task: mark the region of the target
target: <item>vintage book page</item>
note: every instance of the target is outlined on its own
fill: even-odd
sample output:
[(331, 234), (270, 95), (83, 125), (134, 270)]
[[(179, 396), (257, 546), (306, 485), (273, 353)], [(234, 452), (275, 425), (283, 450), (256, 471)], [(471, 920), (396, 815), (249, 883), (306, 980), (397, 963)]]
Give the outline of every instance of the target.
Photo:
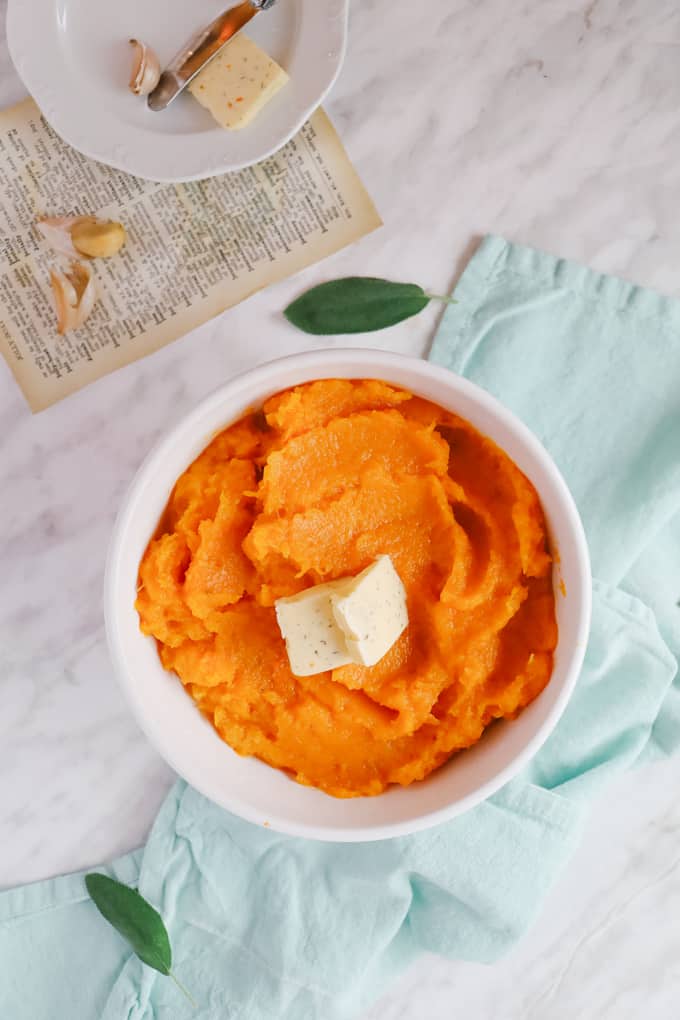
[[(319, 109), (289, 144), (265, 162), (236, 173), (184, 185), (157, 184), (134, 178), (87, 159), (61, 141), (47, 125), (32, 99), (0, 114), (0, 349), (33, 410), (41, 410), (101, 376), (154, 351), (250, 295), (342, 248), (380, 225), (380, 219), (325, 113)], [(62, 337), (58, 336), (48, 272), (57, 259), (34, 229), (37, 217), (89, 213), (123, 222), (129, 238), (120, 255), (93, 263), (99, 301), (85, 326)]]

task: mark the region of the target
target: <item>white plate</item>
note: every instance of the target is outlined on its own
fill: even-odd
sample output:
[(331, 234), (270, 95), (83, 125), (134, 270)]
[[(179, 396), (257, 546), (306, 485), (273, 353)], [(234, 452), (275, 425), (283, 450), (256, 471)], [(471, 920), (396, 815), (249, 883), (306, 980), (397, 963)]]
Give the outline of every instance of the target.
[(180, 96), (164, 113), (149, 112), (145, 100), (132, 95), (127, 88), (132, 58), (129, 37), (139, 38), (155, 49), (163, 65), (169, 62), (190, 36), (231, 4), (225, 0), (10, 0), (7, 18), (8, 45), (17, 70), (51, 126), (69, 144), (90, 157), (137, 176), (159, 181), (188, 181), (239, 169), (266, 158), (289, 140), (321, 102), (339, 73), (345, 51), (349, 0), (279, 0), (274, 8), (257, 16), (246, 31), (290, 73), (290, 81), (251, 125), (239, 131), (224, 131), (190, 95)]

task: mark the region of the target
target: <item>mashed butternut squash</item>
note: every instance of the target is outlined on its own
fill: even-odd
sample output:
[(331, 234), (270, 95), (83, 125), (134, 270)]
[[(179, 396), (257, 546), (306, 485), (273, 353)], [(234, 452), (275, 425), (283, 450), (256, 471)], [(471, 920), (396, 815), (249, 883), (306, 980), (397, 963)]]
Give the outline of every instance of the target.
[[(462, 419), (403, 390), (375, 380), (323, 380), (285, 391), (217, 436), (177, 482), (160, 525), (140, 564), (137, 606), (143, 632), (156, 638), (163, 667), (175, 673), (222, 738), (242, 755), (253, 755), (336, 797), (379, 794), (391, 783), (406, 785), (425, 777), (457, 751), (474, 744), (494, 719), (511, 718), (539, 694), (550, 678), (557, 638), (550, 558), (543, 514), (534, 488), (507, 456)], [(409, 626), (385, 657), (373, 668), (351, 665), (308, 678), (293, 677), (275, 617), (274, 600), (326, 581), (360, 572), (381, 554), (389, 554), (407, 589)]]

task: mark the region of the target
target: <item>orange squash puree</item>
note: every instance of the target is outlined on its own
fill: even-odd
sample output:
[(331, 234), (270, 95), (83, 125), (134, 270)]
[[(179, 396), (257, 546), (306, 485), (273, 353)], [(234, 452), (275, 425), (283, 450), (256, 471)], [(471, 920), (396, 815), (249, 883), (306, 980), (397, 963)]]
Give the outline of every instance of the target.
[[(458, 751), (475, 743), (493, 719), (513, 717), (539, 694), (550, 678), (557, 637), (551, 565), (543, 513), (535, 490), (506, 454), (461, 418), (391, 385), (375, 380), (323, 380), (282, 392), (218, 435), (176, 483), (162, 521), (141, 562), (137, 603), (142, 631), (156, 639), (164, 668), (175, 672), (222, 738), (241, 755), (253, 755), (334, 796), (375, 795), (393, 783), (407, 785), (426, 776)], [(305, 679), (292, 676), (275, 617), (273, 601), (324, 581), (358, 573), (381, 554), (389, 554), (407, 589), (409, 627), (376, 667), (348, 666)]]

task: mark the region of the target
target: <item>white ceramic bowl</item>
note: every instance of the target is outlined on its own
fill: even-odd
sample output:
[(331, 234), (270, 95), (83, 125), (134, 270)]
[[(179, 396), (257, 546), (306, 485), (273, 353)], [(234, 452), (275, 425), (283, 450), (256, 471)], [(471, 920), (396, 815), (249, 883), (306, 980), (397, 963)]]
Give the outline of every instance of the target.
[[(510, 412), (480, 388), (446, 370), (420, 360), (373, 350), (339, 349), (300, 354), (274, 361), (237, 377), (207, 398), (163, 439), (138, 471), (116, 522), (107, 567), (105, 605), (108, 640), (121, 685), (142, 729), (168, 763), (201, 793), (228, 810), (252, 822), (290, 834), (331, 841), (366, 841), (414, 832), (455, 816), (489, 796), (516, 774), (546, 740), (569, 700), (583, 661), (591, 613), (591, 579), (587, 546), (577, 509), (561, 475), (538, 439)], [(516, 720), (493, 726), (476, 746), (458, 755), (423, 781), (370, 798), (336, 799), (296, 783), (283, 773), (255, 759), (238, 757), (217, 735), (179, 683), (161, 667), (154, 640), (141, 634), (134, 604), (139, 563), (177, 478), (219, 431), (276, 392), (313, 379), (333, 378), (378, 378), (401, 386), (459, 414), (503, 448), (533, 483), (539, 493), (546, 516), (553, 550), (559, 552), (554, 578), (559, 636), (552, 679), (543, 692)]]

